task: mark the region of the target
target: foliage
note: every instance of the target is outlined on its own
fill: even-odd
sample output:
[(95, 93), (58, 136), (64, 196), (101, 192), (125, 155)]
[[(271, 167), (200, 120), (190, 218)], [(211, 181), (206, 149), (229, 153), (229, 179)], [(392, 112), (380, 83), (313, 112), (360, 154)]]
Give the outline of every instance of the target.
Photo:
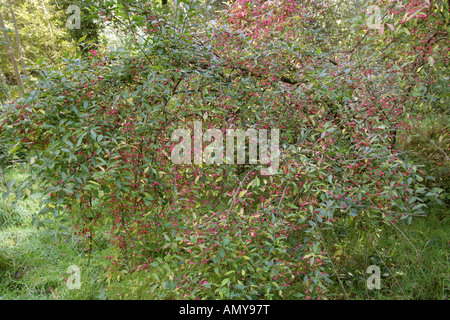
[[(50, 8), (47, 0), (37, 1), (21, 1), (14, 2), (14, 9), (20, 35), (20, 40), (24, 51), (25, 63), (29, 69), (28, 73), (35, 77), (39, 76), (38, 69), (42, 63), (47, 63), (55, 68), (59, 65), (58, 60), (64, 56), (64, 52), (70, 48), (70, 42), (68, 37), (66, 28), (54, 19), (67, 16), (61, 7), (59, 10), (49, 10)], [(7, 51), (2, 49), (0, 52), (0, 68), (8, 79), (12, 79), (12, 67), (7, 55)], [(10, 36), (13, 47), (17, 46), (14, 34), (14, 28), (11, 20), (11, 15), (7, 15), (9, 8), (4, 4), (1, 9), (5, 16), (5, 23), (10, 32)]]
[[(331, 230), (324, 232), (324, 238), (330, 245), (329, 250), (344, 285), (351, 299), (448, 299), (448, 252), (445, 240), (448, 236), (448, 208), (433, 207), (428, 217), (416, 217), (410, 225), (402, 224), (398, 225), (409, 238), (420, 253), (418, 256), (406, 238), (400, 236), (391, 225), (383, 224), (374, 232), (375, 242), (371, 243), (369, 234), (355, 232), (359, 227), (354, 224), (339, 223)], [(23, 225), (19, 227), (0, 228), (0, 299), (141, 299), (174, 298), (174, 294), (165, 289), (174, 276), (166, 267), (126, 274), (121, 272), (120, 281), (115, 280), (108, 285), (104, 279), (103, 258), (108, 246), (101, 243), (93, 248), (89, 267), (87, 263), (85, 246), (77, 236), (60, 241), (51, 241), (44, 229), (37, 230)], [(367, 275), (365, 272), (367, 265), (377, 263), (382, 270), (382, 290), (368, 290), (366, 286)], [(81, 268), (81, 290), (69, 290), (65, 284), (68, 278), (67, 267), (76, 264)], [(22, 180), (23, 167), (5, 171), (7, 180)], [(335, 299), (345, 298), (337, 282), (330, 286), (330, 298)], [(295, 299), (299, 288), (290, 287), (277, 299)], [(31, 205), (25, 205), (29, 212), (28, 217), (34, 210), (34, 198), (39, 199), (33, 193), (24, 203), (31, 201)], [(176, 269), (176, 263), (165, 262), (169, 268)], [(203, 273), (203, 268), (196, 270)], [(380, 260), (375, 249), (380, 255)]]
[[(91, 4), (84, 1), (78, 1), (50, 1), (50, 3), (53, 7), (54, 11), (67, 13), (69, 6), (76, 6), (80, 8), (80, 28), (67, 29), (67, 32), (72, 41), (77, 42), (78, 47), (85, 53), (87, 53), (89, 49), (88, 43), (99, 43), (100, 37), (100, 32), (97, 20), (98, 18), (95, 13), (91, 14)], [(69, 14), (58, 15), (57, 20), (57, 24), (64, 26), (71, 14), (75, 13), (69, 10)], [(83, 37), (85, 38), (85, 42), (78, 42), (78, 40)]]
[[(105, 252), (107, 276), (109, 283), (132, 274), (136, 283), (152, 283), (151, 291), (163, 286), (157, 298), (198, 299), (210, 298), (245, 299), (282, 297), (285, 290), (295, 290), (295, 298), (322, 299), (330, 297), (331, 276), (340, 282), (329, 254), (324, 234), (338, 225), (356, 223), (368, 232), (375, 230), (382, 221), (394, 227), (401, 221), (412, 222), (412, 216), (427, 214), (427, 203), (437, 198), (442, 188), (428, 188), (423, 184), (428, 177), (397, 148), (398, 131), (409, 130), (418, 97), (433, 107), (441, 105), (445, 91), (435, 84), (445, 68), (447, 23), (442, 23), (438, 15), (447, 4), (439, 2), (420, 8), (415, 1), (406, 1), (399, 10), (385, 1), (378, 2), (393, 19), (386, 30), (365, 30), (365, 14), (361, 12), (346, 39), (338, 40), (333, 32), (323, 32), (333, 21), (322, 22), (334, 10), (325, 2), (284, 0), (278, 1), (236, 0), (213, 22), (199, 18), (198, 2), (185, 0), (173, 8), (161, 8), (159, 2), (102, 1), (95, 14), (135, 40), (126, 48), (112, 49), (105, 48), (91, 49), (88, 57), (73, 56), (65, 58), (65, 68), (45, 70), (38, 86), (3, 114), (0, 131), (2, 141), (12, 144), (19, 142), (34, 172), (28, 184), (39, 183), (48, 197), (39, 215), (53, 215), (52, 226), (63, 225), (70, 218), (79, 235), (86, 237), (90, 251), (94, 243), (106, 237), (112, 246)], [(281, 129), (280, 167), (276, 175), (266, 176), (259, 173), (262, 164), (191, 165), (175, 165), (169, 157), (176, 142), (171, 140), (173, 129), (192, 128), (194, 120), (202, 121), (203, 128)], [(143, 280), (138, 274), (142, 269), (151, 273)], [(36, 218), (34, 222), (39, 226), (46, 223)], [(433, 33), (434, 40), (422, 37)]]

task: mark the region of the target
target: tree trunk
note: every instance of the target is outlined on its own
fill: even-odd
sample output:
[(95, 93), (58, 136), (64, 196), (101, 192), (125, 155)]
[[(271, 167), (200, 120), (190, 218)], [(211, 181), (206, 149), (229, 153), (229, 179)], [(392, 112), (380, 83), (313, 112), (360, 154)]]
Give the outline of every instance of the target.
[(28, 77), (28, 75), (25, 64), (24, 60), (24, 56), (22, 47), (20, 42), (20, 38), (18, 30), (17, 21), (16, 21), (14, 12), (11, 0), (8, 0), (11, 14), (14, 25), (16, 39), (18, 50), (20, 57), (21, 66), (25, 76)]
[(6, 42), (7, 49), (12, 63), (17, 84), (21, 87), (21, 88), (23, 92), (23, 84), (20, 73), (14, 53), (8, 34), (7, 34), (5, 26), (1, 12), (0, 13), (0, 26), (3, 30), (4, 37)]

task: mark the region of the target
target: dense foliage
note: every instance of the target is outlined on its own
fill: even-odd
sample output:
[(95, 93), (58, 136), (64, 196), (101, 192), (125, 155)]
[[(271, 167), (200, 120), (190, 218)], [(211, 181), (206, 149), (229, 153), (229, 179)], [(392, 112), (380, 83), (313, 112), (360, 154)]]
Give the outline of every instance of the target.
[[(395, 227), (401, 221), (410, 222), (413, 216), (426, 214), (427, 203), (436, 199), (443, 189), (425, 186), (428, 177), (398, 149), (398, 140), (413, 129), (419, 111), (445, 109), (448, 89), (448, 4), (443, 1), (373, 1), (382, 10), (383, 19), (379, 29), (368, 29), (363, 8), (357, 14), (335, 10), (335, 2), (307, 0), (235, 0), (214, 20), (202, 19), (207, 10), (202, 3), (185, 0), (166, 6), (156, 2), (112, 1), (90, 6), (104, 25), (110, 25), (129, 40), (126, 48), (91, 47), (87, 57), (67, 56), (63, 68), (45, 70), (37, 88), (18, 101), (7, 103), (1, 117), (0, 131), (2, 142), (25, 153), (34, 175), (23, 186), (22, 195), (26, 196), (36, 184), (47, 194), (46, 205), (35, 217), (34, 224), (60, 226), (60, 236), (69, 225), (86, 238), (88, 245), (107, 239), (111, 248), (105, 258), (106, 278), (119, 280), (121, 275), (144, 270), (152, 274), (157, 284), (168, 290), (160, 298), (275, 298), (283, 295), (284, 290), (296, 291), (296, 297), (323, 299), (333, 295), (327, 289), (332, 280), (339, 281), (322, 234), (342, 223), (352, 225), (358, 231), (377, 236), (377, 226), (384, 222)], [(178, 141), (171, 139), (174, 129), (193, 129), (194, 121), (201, 121), (203, 128), (230, 129), (280, 129), (280, 168), (273, 176), (260, 174), (263, 164), (236, 164), (228, 159), (222, 164), (174, 164), (170, 154)], [(160, 281), (156, 268), (163, 269), (167, 277)], [(447, 159), (446, 150), (438, 147)]]

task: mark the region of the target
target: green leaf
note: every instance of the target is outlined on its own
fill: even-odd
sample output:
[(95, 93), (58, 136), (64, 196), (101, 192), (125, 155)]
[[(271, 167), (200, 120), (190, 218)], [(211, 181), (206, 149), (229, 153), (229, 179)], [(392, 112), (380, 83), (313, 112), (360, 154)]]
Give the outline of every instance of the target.
[(87, 36), (87, 34), (83, 36), (76, 42), (79, 44), (85, 40)]
[(96, 141), (97, 136), (93, 128), (90, 130), (91, 135), (93, 140)]

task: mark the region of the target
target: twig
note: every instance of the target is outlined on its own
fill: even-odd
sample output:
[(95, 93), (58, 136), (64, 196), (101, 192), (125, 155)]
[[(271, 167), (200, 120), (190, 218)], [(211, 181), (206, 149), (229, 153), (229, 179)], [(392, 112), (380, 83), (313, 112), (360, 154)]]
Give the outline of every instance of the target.
[(230, 207), (228, 211), (228, 215), (229, 214), (233, 206), (237, 195), (241, 188), (243, 183), (249, 174), (254, 170), (256, 169), (254, 168), (252, 168), (246, 175), (241, 182), (232, 200)]
[(278, 205), (277, 210), (277, 215), (279, 215), (279, 210), (280, 206), (285, 194), (286, 188), (287, 190), (288, 185), (287, 184), (283, 191), (282, 196)]

